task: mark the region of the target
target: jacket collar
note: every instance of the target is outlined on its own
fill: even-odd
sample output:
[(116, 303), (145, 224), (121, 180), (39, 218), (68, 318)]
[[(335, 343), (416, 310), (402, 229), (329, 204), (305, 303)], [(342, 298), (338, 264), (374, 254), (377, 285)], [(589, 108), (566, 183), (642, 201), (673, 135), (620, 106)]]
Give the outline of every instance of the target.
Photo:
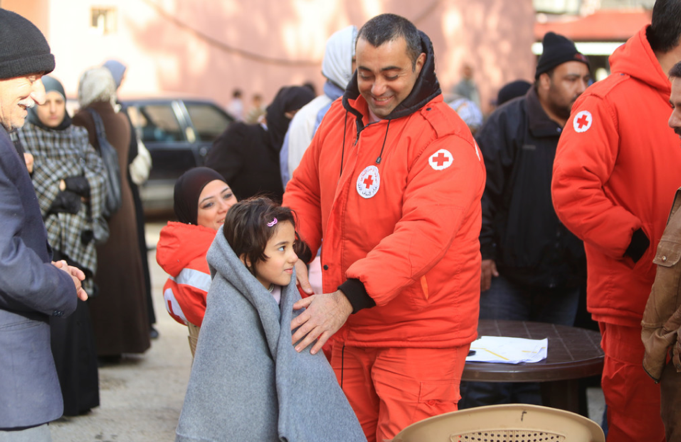
[[(426, 59), (423, 67), (411, 92), (385, 119), (392, 120), (411, 115), (420, 109), (437, 96), (441, 94), (440, 86), (435, 71), (434, 52), (432, 44), (428, 36), (424, 32), (419, 31), (422, 46), (422, 50), (426, 55)], [(357, 70), (355, 72), (345, 91), (342, 102), (345, 109), (357, 117), (358, 131), (363, 127), (363, 112), (368, 112), (366, 103), (358, 90)]]
[(558, 137), (562, 132), (562, 127), (550, 118), (541, 105), (538, 95), (534, 87), (531, 87), (525, 95), (525, 99), (527, 108), (529, 124), (529, 128), (533, 136), (538, 137), (547, 137), (554, 136)]

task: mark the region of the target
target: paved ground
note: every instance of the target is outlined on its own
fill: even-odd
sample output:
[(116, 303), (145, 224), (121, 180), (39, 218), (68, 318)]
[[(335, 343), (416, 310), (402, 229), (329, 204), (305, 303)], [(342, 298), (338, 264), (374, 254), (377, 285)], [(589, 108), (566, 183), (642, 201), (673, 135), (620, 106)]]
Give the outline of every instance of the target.
[[(54, 442), (153, 442), (174, 440), (174, 432), (179, 416), (190, 372), (191, 360), (186, 328), (178, 324), (167, 314), (163, 305), (162, 288), (167, 277), (155, 261), (155, 251), (150, 251), (149, 256), (153, 289), (153, 296), (160, 338), (152, 342), (152, 348), (143, 355), (126, 356), (119, 365), (102, 367), (99, 372), (100, 380), (100, 406), (87, 415), (73, 418), (65, 418), (50, 425)], [(155, 245), (162, 224), (148, 224), (147, 229), (147, 243)]]
[[(65, 418), (50, 425), (54, 442), (148, 442), (173, 441), (175, 428), (178, 420), (190, 372), (191, 356), (188, 345), (186, 328), (178, 324), (167, 314), (163, 305), (162, 288), (167, 276), (156, 263), (154, 251), (149, 251), (149, 259), (153, 288), (153, 296), (160, 338), (152, 342), (152, 347), (145, 355), (126, 356), (120, 364), (100, 368), (100, 406), (87, 415), (74, 418)], [(593, 388), (588, 391), (590, 417), (599, 423), (603, 413), (604, 403), (601, 389)], [(147, 244), (153, 245), (157, 244), (159, 232), (163, 224), (147, 224)]]

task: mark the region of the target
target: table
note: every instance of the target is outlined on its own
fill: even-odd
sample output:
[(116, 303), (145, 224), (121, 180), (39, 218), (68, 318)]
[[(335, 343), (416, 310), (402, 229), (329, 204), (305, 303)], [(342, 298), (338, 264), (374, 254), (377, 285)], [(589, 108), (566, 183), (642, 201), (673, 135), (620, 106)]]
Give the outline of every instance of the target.
[(600, 333), (591, 330), (545, 323), (499, 320), (479, 320), (478, 336), (499, 336), (538, 339), (548, 338), (548, 356), (544, 361), (528, 364), (502, 364), (474, 362), (466, 363), (462, 377), (462, 381), (501, 382), (541, 382), (543, 405), (579, 413), (578, 379), (602, 374), (604, 354), (600, 346)]

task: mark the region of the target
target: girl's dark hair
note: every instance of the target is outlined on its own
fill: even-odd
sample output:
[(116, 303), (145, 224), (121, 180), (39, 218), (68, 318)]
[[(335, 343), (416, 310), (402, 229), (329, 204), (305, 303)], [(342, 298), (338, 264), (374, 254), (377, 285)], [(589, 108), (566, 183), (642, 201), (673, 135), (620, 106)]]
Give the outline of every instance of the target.
[[(295, 230), (295, 214), (289, 207), (281, 207), (268, 198), (262, 197), (255, 197), (239, 202), (230, 208), (224, 221), (223, 232), (225, 238), (236, 255), (240, 258), (244, 255), (246, 267), (255, 276), (255, 264), (259, 261), (265, 261), (269, 258), (264, 253), (268, 242), (282, 222), (290, 222)], [(296, 232), (296, 240), (294, 244), (294, 252), (305, 262), (309, 262), (311, 255), (310, 250), (306, 243), (300, 239)], [(278, 223), (270, 227), (268, 223), (272, 222), (276, 218)]]

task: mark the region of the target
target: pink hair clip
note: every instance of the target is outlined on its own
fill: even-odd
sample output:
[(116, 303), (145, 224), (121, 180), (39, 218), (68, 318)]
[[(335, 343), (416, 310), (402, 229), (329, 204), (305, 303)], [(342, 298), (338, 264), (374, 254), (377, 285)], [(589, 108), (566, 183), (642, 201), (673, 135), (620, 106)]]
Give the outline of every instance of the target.
[(278, 222), (277, 218), (273, 218), (273, 221), (272, 221), (268, 223), (267, 224), (268, 227), (272, 227), (278, 223)]

